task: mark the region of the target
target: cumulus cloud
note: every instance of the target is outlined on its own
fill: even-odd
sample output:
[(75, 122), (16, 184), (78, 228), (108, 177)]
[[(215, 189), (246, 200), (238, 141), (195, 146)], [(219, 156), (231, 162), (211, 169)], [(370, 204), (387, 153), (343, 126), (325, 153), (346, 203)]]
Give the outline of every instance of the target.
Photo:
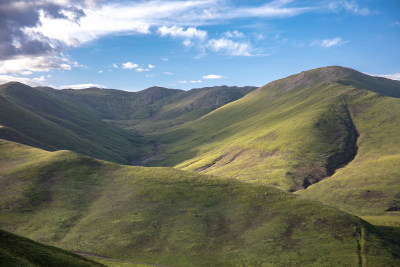
[(220, 79), (224, 78), (223, 76), (219, 75), (209, 74), (211, 75), (206, 75), (201, 78), (205, 79)]
[(58, 88), (63, 89), (83, 89), (95, 87), (98, 88), (106, 88), (106, 86), (98, 84), (86, 83), (84, 84), (77, 84), (67, 85), (63, 85)]
[(335, 46), (340, 46), (347, 42), (342, 40), (342, 38), (338, 37), (337, 37), (332, 39), (314, 40), (311, 44), (311, 46), (318, 46), (328, 48)]
[(173, 73), (171, 72), (162, 72), (166, 75), (173, 75)]
[(155, 68), (155, 66), (151, 64), (148, 64), (148, 68), (151, 69)]
[(122, 63), (122, 68), (125, 69), (135, 69), (139, 67), (139, 65), (135, 63), (131, 62), (124, 62), (126, 63)]
[(253, 49), (250, 43), (246, 42), (236, 42), (232, 40), (224, 38), (219, 38), (221, 39), (213, 39), (209, 40), (206, 46), (208, 48), (212, 51), (235, 56), (252, 56), (252, 53), (251, 53)]

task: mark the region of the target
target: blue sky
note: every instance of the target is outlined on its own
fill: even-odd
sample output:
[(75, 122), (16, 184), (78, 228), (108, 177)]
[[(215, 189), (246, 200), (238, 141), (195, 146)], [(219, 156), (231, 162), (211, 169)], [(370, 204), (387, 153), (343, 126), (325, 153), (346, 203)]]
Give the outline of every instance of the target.
[(0, 84), (14, 79), (32, 85), (47, 85), (56, 88), (78, 88), (94, 86), (136, 91), (155, 85), (183, 89), (219, 85), (252, 85), (261, 86), (276, 79), (313, 68), (331, 65), (339, 65), (353, 68), (362, 72), (400, 80), (400, 0), (344, 0), (300, 1), (286, 0), (264, 1), (195, 0), (189, 1), (114, 1), (90, 0), (82, 1), (72, 0), (34, 1), (4, 0), (0, 7), (0, 58)]

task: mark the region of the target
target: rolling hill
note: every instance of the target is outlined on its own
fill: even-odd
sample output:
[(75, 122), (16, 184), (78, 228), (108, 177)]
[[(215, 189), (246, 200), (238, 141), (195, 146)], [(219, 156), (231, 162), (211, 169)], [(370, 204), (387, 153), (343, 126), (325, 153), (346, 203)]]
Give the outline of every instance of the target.
[(66, 266), (64, 267), (73, 266), (105, 266), (91, 260), (61, 249), (45, 245), (39, 243), (5, 231), (0, 230), (0, 266), (9, 267), (53, 266)]
[(147, 139), (137, 134), (128, 132), (110, 125), (104, 122), (98, 117), (83, 110), (66, 104), (41, 92), (34, 88), (18, 83), (8, 83), (0, 86), (0, 137), (6, 139), (49, 150), (69, 149), (74, 151), (101, 159), (127, 164), (137, 160), (147, 154), (151, 153), (153, 147)]
[(298, 191), (297, 193), (312, 199), (317, 200), (361, 216), (378, 217), (387, 216), (386, 223), (398, 226), (400, 220), (397, 206), (399, 202), (400, 144), (400, 82), (382, 78), (368, 76), (351, 69), (333, 66), (308, 71), (272, 82), (252, 92), (240, 99), (215, 110), (200, 118), (166, 131), (158, 137), (161, 142), (167, 144), (159, 157), (166, 160), (154, 165), (171, 166), (184, 170), (234, 178), (243, 181), (276, 187), (286, 191)]
[(0, 141), (0, 182), (3, 193), (0, 197), (0, 227), (35, 240), (66, 249), (121, 259), (180, 266), (232, 266), (255, 265), (360, 266), (399, 266), (399, 245), (389, 236), (359, 218), (330, 207), (270, 187), (186, 172), (170, 168), (152, 168), (125, 166), (97, 160), (68, 151), (49, 152), (8, 141)]
[(107, 89), (91, 88), (80, 90), (56, 90), (46, 87), (38, 87), (37, 89), (48, 95), (72, 106), (82, 109), (91, 114), (95, 114), (107, 122), (124, 129), (145, 134), (152, 134), (161, 130), (196, 119), (219, 107), (242, 97), (257, 88), (252, 86), (240, 87), (218, 86), (194, 89), (187, 91), (157, 87), (153, 87), (137, 92), (128, 92), (119, 90)]

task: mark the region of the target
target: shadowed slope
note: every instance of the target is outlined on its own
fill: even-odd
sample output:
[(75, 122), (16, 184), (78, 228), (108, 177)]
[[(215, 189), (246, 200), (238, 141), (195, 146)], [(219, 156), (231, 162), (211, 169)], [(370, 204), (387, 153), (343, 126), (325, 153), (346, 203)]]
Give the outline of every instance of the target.
[(376, 229), (356, 217), (318, 203), (311, 202), (273, 188), (248, 184), (230, 179), (224, 180), (197, 174), (193, 174), (169, 168), (152, 168), (121, 166), (96, 160), (65, 151), (47, 152), (2, 140), (0, 148), (0, 163), (8, 168), (1, 168), (0, 183), (6, 193), (0, 196), (0, 226), (9, 230), (40, 241), (76, 251), (85, 252), (112, 258), (179, 266), (217, 266), (270, 265), (289, 266), (296, 265), (337, 266), (362, 264), (365, 260), (372, 266), (395, 266), (399, 264), (399, 248), (381, 235)]
[(187, 91), (157, 87), (153, 87), (137, 92), (129, 92), (117, 90), (92, 88), (80, 90), (56, 90), (49, 88), (38, 88), (39, 90), (70, 105), (79, 107), (85, 109), (87, 113), (95, 114), (113, 125), (133, 131), (139, 131), (142, 133), (153, 133), (198, 118), (207, 113), (215, 109), (240, 98), (246, 94), (256, 89), (256, 87), (238, 87), (218, 86), (195, 89)]
[(73, 266), (104, 266), (93, 261), (67, 251), (55, 247), (47, 246), (2, 230), (0, 230), (0, 266), (9, 267), (20, 267), (43, 266), (66, 266), (64, 267)]
[(18, 83), (9, 83), (0, 86), (0, 124), (6, 127), (0, 131), (2, 137), (8, 139), (50, 150), (64, 149), (68, 149), (102, 159), (123, 163), (129, 163), (141, 157), (146, 153), (151, 152), (151, 148), (148, 141), (142, 137), (111, 126), (103, 122), (99, 118), (92, 114), (86, 113), (80, 109), (65, 104), (31, 87)]

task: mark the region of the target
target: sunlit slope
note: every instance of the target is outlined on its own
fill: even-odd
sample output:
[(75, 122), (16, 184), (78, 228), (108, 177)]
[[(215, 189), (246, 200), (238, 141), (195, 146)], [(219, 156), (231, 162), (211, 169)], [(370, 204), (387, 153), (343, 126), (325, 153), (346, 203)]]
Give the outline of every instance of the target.
[(152, 147), (146, 139), (136, 134), (133, 134), (105, 123), (98, 117), (85, 111), (66, 104), (41, 92), (36, 89), (20, 83), (8, 83), (0, 86), (0, 125), (5, 126), (0, 129), (0, 136), (5, 139), (19, 142), (48, 150), (52, 150), (67, 149), (98, 158), (121, 163), (130, 163), (142, 157), (147, 153), (151, 153)]
[(268, 265), (289, 266), (297, 265), (308, 266), (357, 266), (367, 263), (372, 266), (399, 266), (399, 248), (389, 237), (385, 237), (370, 225), (353, 216), (316, 202), (312, 202), (270, 187), (245, 183), (231, 179), (223, 179), (166, 168), (151, 168), (123, 166), (96, 160), (67, 151), (49, 152), (6, 141), (0, 141), (0, 182), (3, 192), (0, 196), (0, 227), (38, 241), (72, 250), (121, 259), (178, 266), (244, 266)]
[[(241, 180), (260, 183), (278, 187), (285, 190), (298, 190), (333, 174), (335, 170), (344, 166), (356, 156), (359, 136), (366, 134), (354, 120), (358, 113), (368, 112), (370, 107), (363, 102), (375, 102), (390, 101), (397, 104), (400, 100), (378, 94), (352, 85), (360, 83), (358, 75), (365, 76), (379, 84), (384, 83), (387, 88), (400, 90), (400, 83), (386, 79), (369, 77), (353, 70), (340, 67), (327, 67), (300, 73), (269, 84), (192, 122), (180, 126), (160, 137), (167, 145), (164, 149), (166, 159), (159, 164), (174, 166), (181, 169), (236, 178)], [(386, 129), (399, 124), (396, 118), (393, 122), (387, 120), (400, 112), (396, 105), (387, 113), (379, 113), (372, 117), (371, 125), (387, 124), (382, 128), (384, 137)], [(397, 140), (398, 134), (388, 130), (385, 143), (389, 147), (393, 147)]]
[(358, 153), (354, 160), (344, 168), (340, 169), (331, 177), (309, 187), (305, 190), (298, 191), (299, 194), (311, 199), (315, 199), (349, 212), (361, 216), (375, 224), (397, 226), (400, 230), (400, 103), (399, 99), (373, 95), (360, 98), (353, 104), (354, 122), (360, 135), (358, 139)]
[(47, 246), (8, 232), (0, 230), (0, 266), (9, 267), (53, 266), (95, 266), (104, 266), (93, 261), (67, 251), (55, 247)]

